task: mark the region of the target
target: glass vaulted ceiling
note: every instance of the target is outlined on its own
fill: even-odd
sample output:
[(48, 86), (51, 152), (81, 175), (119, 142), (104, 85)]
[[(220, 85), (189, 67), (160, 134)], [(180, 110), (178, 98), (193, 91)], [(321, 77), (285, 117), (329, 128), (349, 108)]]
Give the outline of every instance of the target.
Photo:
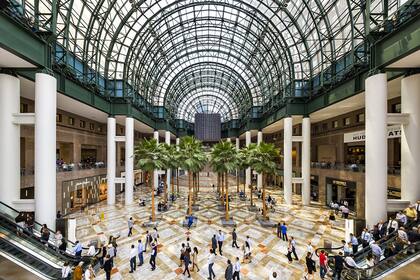
[[(176, 118), (192, 122), (196, 112), (220, 113), (223, 121), (239, 118), (253, 106), (262, 106), (274, 98), (279, 99), (292, 95), (295, 81), (307, 80), (321, 72), (346, 52), (351, 51), (364, 40), (364, 18), (362, 9), (366, 1), (346, 0), (147, 0), (69, 0), (58, 1), (57, 32), (58, 43), (82, 60), (88, 68), (110, 80), (123, 80), (127, 86), (154, 106), (163, 106)], [(376, 1), (378, 7), (382, 1)]]

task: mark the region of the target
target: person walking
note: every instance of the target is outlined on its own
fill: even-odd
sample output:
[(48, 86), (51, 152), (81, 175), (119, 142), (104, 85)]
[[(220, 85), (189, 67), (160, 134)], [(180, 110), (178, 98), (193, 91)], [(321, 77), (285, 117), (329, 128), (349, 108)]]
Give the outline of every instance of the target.
[(195, 247), (193, 248), (192, 259), (192, 267), (191, 271), (194, 271), (195, 266), (197, 268), (197, 272), (201, 271), (200, 270), (197, 263), (198, 261), (198, 251), (197, 247)]
[(184, 264), (184, 269), (183, 274), (184, 276), (187, 271), (188, 274), (188, 278), (191, 278), (190, 271), (189, 272), (190, 258), (190, 252), (189, 250), (185, 250), (184, 255), (184, 260), (183, 258)]
[(182, 265), (184, 261), (184, 257), (186, 249), (185, 244), (183, 243), (181, 244), (180, 255), (180, 263), (179, 267), (182, 267)]
[(232, 280), (233, 274), (233, 267), (231, 262), (228, 258), (227, 262), (227, 266), (225, 272), (225, 280)]
[(106, 276), (106, 280), (110, 280), (111, 278), (111, 273), (113, 265), (112, 260), (109, 254), (105, 256), (103, 268), (104, 269)]
[(222, 249), (223, 243), (225, 239), (224, 232), (223, 234), (221, 230), (220, 229), (217, 235), (217, 239), (219, 250), (219, 252), (222, 257), (223, 253), (222, 255)]
[(287, 255), (286, 255), (288, 259), (289, 264), (292, 263), (293, 259), (292, 261), (292, 257), (291, 255), (293, 251), (291, 241), (290, 239), (288, 242)]
[(150, 233), (148, 232), (150, 231), (146, 231), (146, 236), (145, 247), (144, 252), (148, 252), (147, 251), (148, 244), (150, 247), (150, 245), (152, 241), (152, 237)]
[(327, 268), (327, 257), (324, 250), (321, 250), (319, 257), (320, 269), (320, 278), (323, 279), (324, 279), (326, 274), (327, 274), (328, 269)]
[(216, 235), (213, 235), (211, 242), (211, 246), (213, 250), (214, 254), (218, 255), (216, 254), (217, 244), (217, 240)]
[(154, 227), (154, 230), (152, 234), (152, 238), (155, 242), (157, 245), (157, 241), (159, 237), (158, 231), (156, 227)]
[(157, 250), (157, 246), (153, 241), (151, 244), (151, 253), (150, 262), (149, 262), (151, 266), (151, 269), (153, 272), (156, 268), (156, 262)]
[(232, 232), (232, 247), (240, 248), (239, 247), (237, 244), (237, 237), (236, 228), (234, 228)]
[(279, 222), (276, 227), (277, 231), (277, 237), (280, 238), (281, 238), (281, 223)]
[(129, 273), (133, 273), (136, 269), (136, 258), (138, 254), (138, 250), (136, 249), (134, 245), (131, 245), (130, 256), (130, 269)]
[(343, 253), (341, 252), (339, 252), (339, 254), (334, 256), (334, 266), (333, 279), (340, 280), (341, 278), (341, 274), (344, 267), (344, 260)]
[(311, 252), (307, 252), (305, 260), (306, 265), (307, 269), (307, 273), (305, 277), (303, 278), (308, 279), (314, 279), (314, 272), (316, 272), (316, 266), (315, 262), (312, 258), (312, 254)]
[(240, 280), (240, 270), (241, 268), (239, 258), (240, 257), (236, 257), (236, 261), (234, 265), (233, 266), (233, 280)]
[(296, 241), (293, 236), (291, 238), (292, 252), (295, 258), (295, 260), (299, 260), (297, 255), (296, 252)]
[(288, 241), (287, 231), (287, 227), (284, 221), (282, 225), (281, 224), (281, 228), (282, 240), (284, 241)]
[(134, 224), (133, 218), (131, 216), (128, 221), (128, 236), (129, 238), (132, 234), (132, 231)]
[(208, 258), (208, 267), (209, 275), (208, 279), (211, 280), (216, 277), (216, 276), (213, 270), (213, 266), (215, 261), (215, 253), (213, 249), (210, 249), (210, 254)]
[(139, 266), (143, 265), (144, 261), (143, 255), (144, 249), (141, 239), (138, 240), (137, 250), (137, 254), (139, 259), (139, 262), (138, 266)]

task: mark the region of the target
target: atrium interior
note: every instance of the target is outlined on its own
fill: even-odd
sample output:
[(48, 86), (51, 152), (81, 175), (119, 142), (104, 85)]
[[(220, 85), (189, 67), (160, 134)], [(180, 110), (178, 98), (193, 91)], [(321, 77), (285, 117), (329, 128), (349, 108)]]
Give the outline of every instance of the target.
[(420, 256), (420, 0), (19, 0), (0, 0), (0, 279), (235, 279), (419, 279)]

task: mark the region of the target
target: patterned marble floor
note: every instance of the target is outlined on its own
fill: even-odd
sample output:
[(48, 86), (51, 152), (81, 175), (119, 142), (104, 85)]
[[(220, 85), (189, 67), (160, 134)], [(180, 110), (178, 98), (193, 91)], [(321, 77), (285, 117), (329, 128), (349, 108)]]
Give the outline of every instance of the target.
[[(115, 206), (107, 206), (105, 201), (90, 207), (83, 213), (72, 214), (77, 220), (77, 238), (85, 244), (92, 239), (107, 242), (110, 235), (122, 235), (118, 240), (118, 252), (111, 279), (187, 279), (178, 266), (180, 246), (189, 236), (191, 248), (195, 246), (199, 249), (199, 262), (200, 272), (192, 272), (192, 279), (207, 279), (208, 275), (207, 266), (207, 258), (212, 235), (220, 229), (225, 233), (227, 239), (224, 243), (224, 256), (217, 255), (214, 268), (217, 279), (224, 279), (224, 272), (227, 258), (234, 260), (236, 256), (242, 258), (242, 250), (231, 247), (231, 227), (223, 227), (221, 222), (224, 212), (217, 209), (216, 193), (210, 185), (216, 182), (216, 177), (210, 173), (209, 177), (201, 176), (202, 184), (199, 195), (199, 210), (193, 213), (198, 217), (198, 224), (189, 232), (181, 226), (187, 209), (187, 187), (180, 186), (180, 196), (165, 214), (157, 213), (157, 217), (160, 222), (158, 228), (160, 237), (156, 271), (151, 271), (148, 263), (150, 250), (145, 255), (145, 264), (133, 274), (129, 274), (129, 249), (132, 244), (136, 244), (138, 239), (145, 240), (145, 233), (148, 229), (141, 226), (150, 217), (150, 193), (144, 188), (135, 191), (135, 198), (145, 198), (147, 202), (146, 207), (139, 207), (138, 205), (124, 206), (124, 195), (119, 195)], [(248, 211), (249, 201), (242, 201), (234, 195), (230, 212), (236, 223), (239, 245), (240, 247), (248, 234), (251, 239), (251, 246), (253, 258), (250, 264), (242, 264), (241, 273), (241, 279), (268, 279), (268, 275), (274, 270), (281, 275), (280, 279), (302, 279), (304, 270), (303, 260), (295, 261), (289, 265), (285, 255), (287, 251), (287, 242), (283, 241), (276, 237), (275, 228), (262, 228), (256, 218), (256, 213)], [(324, 239), (330, 241), (336, 246), (344, 236), (344, 221), (340, 219), (332, 226), (328, 223), (328, 210), (315, 204), (308, 207), (300, 206), (300, 196), (293, 196), (294, 205), (290, 206), (282, 204), (282, 194), (279, 190), (269, 189), (268, 193), (277, 199), (277, 205), (274, 212), (269, 213), (270, 219), (276, 222), (285, 221), (288, 226), (288, 235), (294, 237), (297, 241), (297, 253), (300, 259), (306, 251), (306, 242), (311, 241), (314, 246), (323, 246)], [(127, 220), (131, 215), (135, 221), (133, 235), (128, 237)], [(236, 186), (232, 186), (229, 190), (232, 194), (236, 194)], [(97, 279), (105, 279), (102, 271)], [(100, 213), (104, 213), (104, 220), (100, 220)], [(262, 204), (254, 198), (259, 208)], [(236, 181), (231, 178), (232, 185)], [(180, 180), (183, 185), (186, 180)]]

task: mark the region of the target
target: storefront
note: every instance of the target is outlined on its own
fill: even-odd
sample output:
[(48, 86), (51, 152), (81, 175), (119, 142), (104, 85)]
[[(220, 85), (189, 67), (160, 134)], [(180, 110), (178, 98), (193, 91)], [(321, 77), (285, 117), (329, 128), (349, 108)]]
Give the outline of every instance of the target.
[(311, 200), (314, 201), (318, 202), (319, 200), (319, 177), (316, 175), (311, 175), (310, 179), (311, 189)]
[(331, 201), (341, 203), (344, 201), (348, 201), (349, 209), (352, 211), (356, 211), (356, 201), (357, 197), (356, 192), (356, 182), (352, 181), (346, 181), (334, 178), (326, 177), (326, 203), (328, 206)]

